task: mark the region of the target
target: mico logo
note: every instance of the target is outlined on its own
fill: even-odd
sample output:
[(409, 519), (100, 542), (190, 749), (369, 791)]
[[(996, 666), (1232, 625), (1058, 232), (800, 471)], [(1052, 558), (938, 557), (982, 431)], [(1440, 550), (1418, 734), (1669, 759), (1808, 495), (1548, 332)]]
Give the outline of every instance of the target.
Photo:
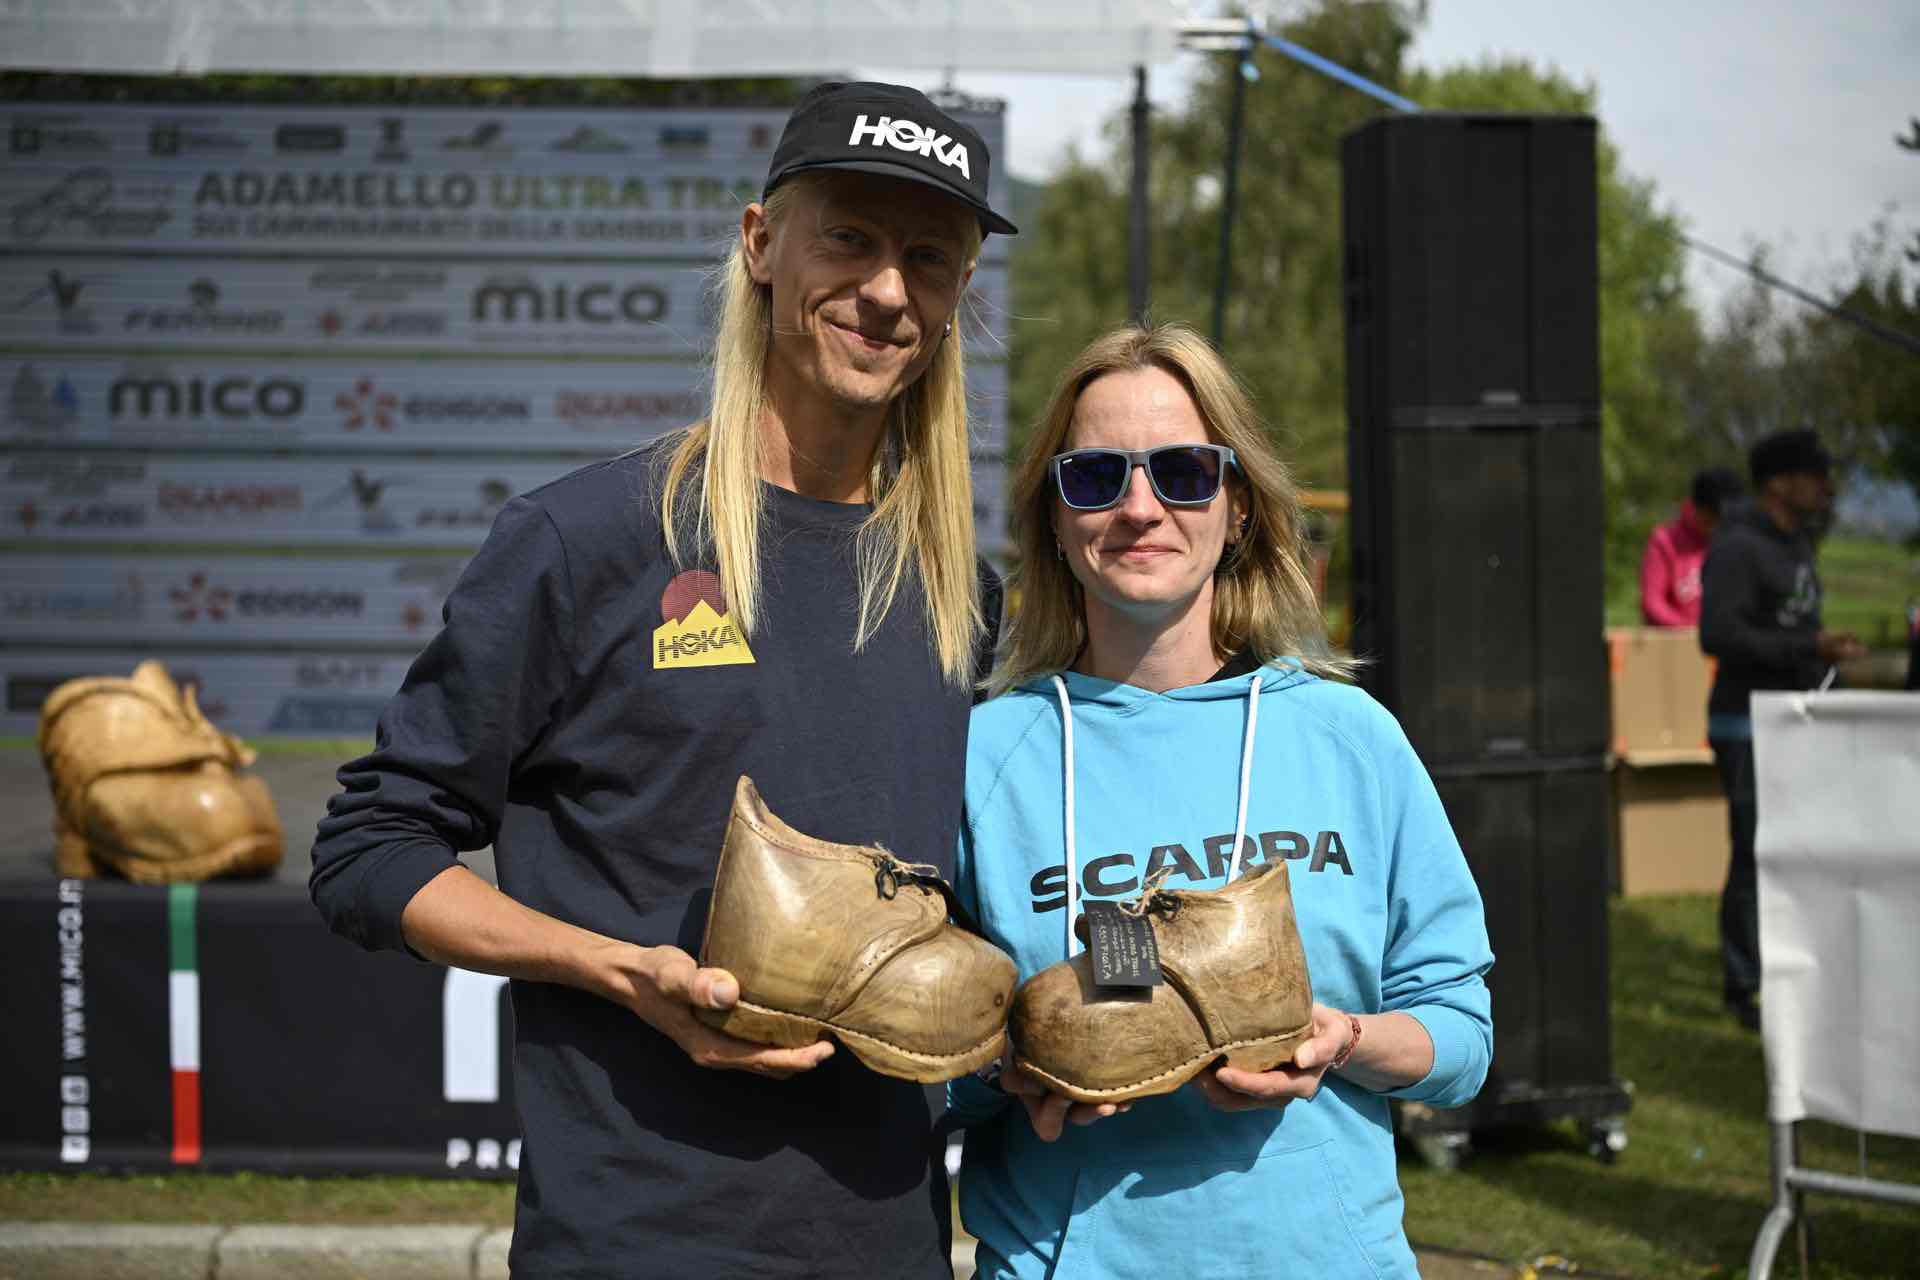
[(621, 288), (605, 281), (576, 288), (565, 282), (543, 287), (526, 280), (489, 282), (477, 288), (473, 296), (472, 317), (475, 322), (503, 321), (516, 322), (524, 318), (536, 322), (573, 320), (589, 324), (610, 324), (622, 321), (639, 325), (665, 319), (669, 308), (667, 292), (657, 285), (641, 283)]
[(968, 149), (946, 135), (912, 121), (882, 116), (877, 123), (869, 125), (866, 114), (859, 114), (848, 138), (848, 145), (886, 145), (898, 150), (935, 158), (942, 164), (956, 169), (965, 177), (970, 178)]
[(215, 416), (243, 419), (259, 416), (282, 419), (297, 417), (304, 409), (305, 384), (288, 378), (273, 378), (257, 383), (250, 377), (223, 378), (209, 383), (197, 377), (182, 381), (159, 375), (123, 377), (115, 381), (109, 392), (109, 416), (120, 417), (131, 412), (144, 419), (157, 415), (170, 418)]

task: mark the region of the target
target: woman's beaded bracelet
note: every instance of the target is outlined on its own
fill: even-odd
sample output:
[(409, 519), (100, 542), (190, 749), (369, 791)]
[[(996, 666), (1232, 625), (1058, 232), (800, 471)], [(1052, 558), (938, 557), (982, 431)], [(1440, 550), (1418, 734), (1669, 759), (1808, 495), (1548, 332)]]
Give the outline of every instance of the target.
[(1350, 1039), (1336, 1057), (1328, 1063), (1327, 1070), (1336, 1070), (1344, 1067), (1352, 1055), (1361, 1038), (1362, 1028), (1357, 1016), (1350, 1013), (1346, 1015), (1349, 1019), (1351, 1028)]

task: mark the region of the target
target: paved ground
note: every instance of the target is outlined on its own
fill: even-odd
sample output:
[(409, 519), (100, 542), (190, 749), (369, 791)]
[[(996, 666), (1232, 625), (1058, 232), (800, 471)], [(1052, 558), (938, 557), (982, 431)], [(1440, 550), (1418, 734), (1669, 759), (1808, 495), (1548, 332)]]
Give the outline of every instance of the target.
[[(161, 1276), (170, 1280), (400, 1280), (505, 1280), (510, 1232), (476, 1225), (335, 1227), (293, 1227), (270, 1224), (208, 1225), (116, 1225), (69, 1223), (0, 1223), (0, 1280), (128, 1280)], [(1503, 1264), (1454, 1255), (1421, 1254), (1419, 1263), (1424, 1280), (1498, 1280), (1532, 1273)], [(953, 1258), (956, 1280), (972, 1280), (971, 1245), (956, 1245)]]

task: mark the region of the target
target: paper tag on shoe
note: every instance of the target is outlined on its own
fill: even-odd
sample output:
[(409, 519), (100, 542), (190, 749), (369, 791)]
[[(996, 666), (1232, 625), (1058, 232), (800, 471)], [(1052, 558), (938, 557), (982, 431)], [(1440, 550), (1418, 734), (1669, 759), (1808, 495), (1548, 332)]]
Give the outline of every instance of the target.
[(1083, 904), (1087, 930), (1088, 951), (1094, 985), (1104, 988), (1147, 988), (1162, 984), (1162, 975), (1153, 928), (1148, 918), (1127, 914), (1116, 901), (1088, 901)]

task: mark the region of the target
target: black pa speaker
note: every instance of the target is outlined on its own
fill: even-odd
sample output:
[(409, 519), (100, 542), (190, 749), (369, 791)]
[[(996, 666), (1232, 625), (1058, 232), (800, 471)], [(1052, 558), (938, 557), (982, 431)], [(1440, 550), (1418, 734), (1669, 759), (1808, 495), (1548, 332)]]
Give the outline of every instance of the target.
[(1607, 742), (1597, 328), (1595, 125), (1590, 118), (1422, 114), (1377, 120), (1350, 134), (1344, 142), (1350, 490), (1352, 499), (1354, 652), (1373, 659), (1365, 683), (1396, 714), (1429, 766), (1490, 761), (1508, 765), (1602, 756)]
[(1606, 918), (1608, 681), (1603, 641), (1603, 525), (1598, 349), (1596, 126), (1590, 118), (1421, 114), (1376, 120), (1346, 137), (1343, 147), (1354, 651), (1372, 661), (1361, 679), (1396, 714), (1431, 773), (1482, 894), (1496, 962), (1490, 978), (1495, 1029), (1493, 1070), (1479, 1100), (1458, 1114), (1400, 1122), (1436, 1130), (1577, 1116), (1590, 1123), (1598, 1152), (1611, 1153), (1630, 1099), (1611, 1075)]

